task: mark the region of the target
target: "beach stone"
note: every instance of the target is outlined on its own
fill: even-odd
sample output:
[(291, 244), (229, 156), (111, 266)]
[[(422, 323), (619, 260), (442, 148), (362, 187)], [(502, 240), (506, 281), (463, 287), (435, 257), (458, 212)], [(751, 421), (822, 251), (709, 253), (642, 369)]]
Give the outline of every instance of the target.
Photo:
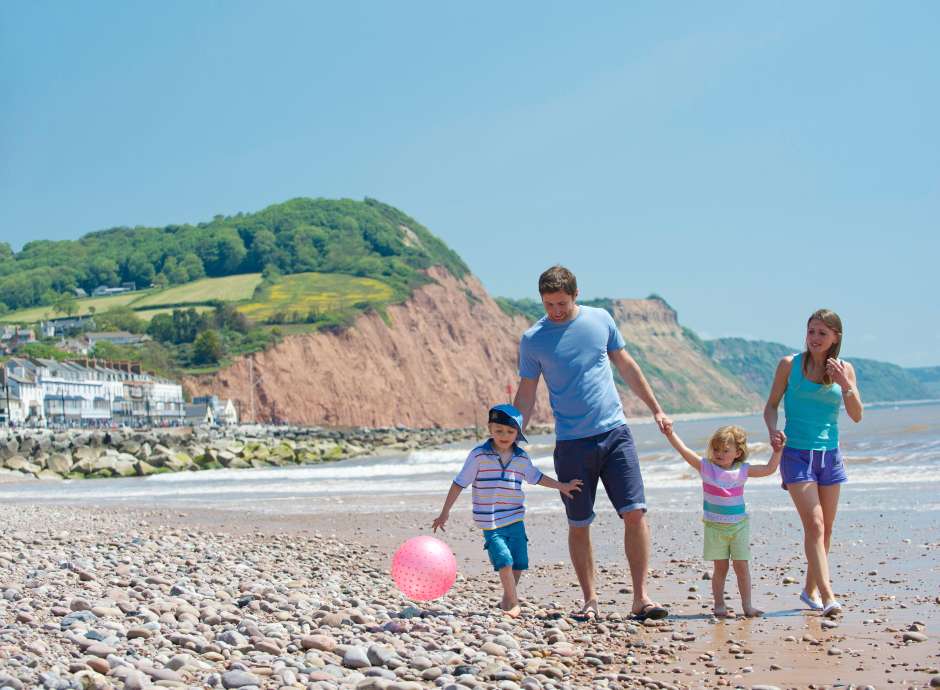
[(89, 611), (92, 607), (90, 603), (86, 600), (82, 598), (73, 598), (69, 604), (69, 608), (73, 611)]
[(479, 650), (491, 656), (504, 656), (507, 651), (505, 647), (492, 641), (489, 641), (482, 644)]
[(261, 685), (260, 679), (256, 676), (246, 671), (238, 670), (231, 670), (222, 674), (222, 683), (224, 687), (229, 689), (236, 688), (242, 688), (248, 686), (253, 686), (257, 687)]
[(388, 661), (394, 656), (394, 651), (386, 647), (379, 645), (372, 645), (368, 648), (367, 655), (368, 659), (373, 666), (385, 666)]
[(902, 637), (903, 641), (918, 642), (925, 642), (928, 638), (925, 634), (920, 632), (913, 631), (903, 633)]
[(0, 687), (10, 687), (16, 690), (22, 690), (24, 686), (20, 680), (9, 674), (0, 671)]
[(762, 685), (755, 685), (751, 686), (751, 690), (780, 690), (780, 688), (776, 686), (769, 685), (765, 685), (761, 684)]
[(342, 662), (345, 667), (357, 669), (371, 666), (368, 656), (367, 651), (361, 647), (357, 646), (350, 646), (344, 651)]
[(348, 619), (346, 616), (340, 613), (331, 613), (324, 616), (320, 621), (321, 626), (338, 628), (343, 626)]
[(940, 688), (940, 675), (935, 675), (931, 678), (930, 683), (930, 687), (933, 688)]
[(837, 647), (831, 647), (827, 650), (827, 654), (831, 656), (839, 656), (843, 654), (843, 650)]
[(250, 647), (248, 639), (236, 630), (227, 630), (216, 636), (217, 640), (237, 649), (242, 649)]
[(381, 677), (367, 677), (358, 683), (355, 687), (359, 690), (387, 690), (391, 685), (391, 680)]
[(326, 635), (312, 635), (301, 638), (301, 647), (306, 650), (313, 649), (320, 651), (332, 652), (336, 648), (337, 644), (336, 640), (330, 636)]
[(93, 623), (98, 619), (93, 612), (86, 610), (81, 611), (76, 611), (64, 616), (59, 623), (62, 630), (66, 630), (68, 629), (77, 623)]

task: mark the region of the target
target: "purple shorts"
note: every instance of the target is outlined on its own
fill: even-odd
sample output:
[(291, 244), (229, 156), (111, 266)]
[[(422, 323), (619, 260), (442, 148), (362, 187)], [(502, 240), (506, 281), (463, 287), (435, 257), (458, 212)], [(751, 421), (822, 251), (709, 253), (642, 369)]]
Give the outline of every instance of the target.
[(837, 484), (847, 481), (847, 476), (840, 449), (820, 450), (802, 450), (789, 447), (785, 447), (782, 454), (780, 469), (782, 480), (781, 485), (785, 490), (788, 484), (814, 482), (821, 486), (825, 486)]

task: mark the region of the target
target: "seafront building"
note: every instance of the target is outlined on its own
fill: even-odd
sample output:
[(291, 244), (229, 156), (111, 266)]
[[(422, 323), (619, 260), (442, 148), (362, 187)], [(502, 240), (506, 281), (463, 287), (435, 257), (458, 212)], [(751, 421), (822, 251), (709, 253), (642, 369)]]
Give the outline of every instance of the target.
[(3, 364), (0, 392), (0, 420), (4, 425), (92, 427), (118, 425), (137, 427), (181, 425), (185, 423), (185, 403), (181, 384), (142, 371), (138, 363), (106, 361), (86, 358), (68, 361), (30, 357), (12, 357)]

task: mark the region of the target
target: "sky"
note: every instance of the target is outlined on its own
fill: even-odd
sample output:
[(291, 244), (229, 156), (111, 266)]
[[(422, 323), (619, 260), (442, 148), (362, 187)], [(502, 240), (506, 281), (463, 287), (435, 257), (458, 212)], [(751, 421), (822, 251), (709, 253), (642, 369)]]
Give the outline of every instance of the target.
[(633, 2), (560, 3), (322, 2), (55, 2), (11, 0), (0, 4), (0, 238), (17, 250), (32, 239), (69, 239), (107, 227), (194, 223), (299, 197), (377, 198), (407, 212), (456, 249), (493, 295), (537, 298), (537, 276), (559, 262), (576, 272), (583, 297), (643, 297), (656, 292), (677, 310), (680, 322), (705, 337), (736, 336), (801, 345), (807, 316), (821, 306), (837, 310), (846, 326), (843, 354), (915, 366), (940, 365), (940, 4), (927, 0), (905, 2), (683, 3)]

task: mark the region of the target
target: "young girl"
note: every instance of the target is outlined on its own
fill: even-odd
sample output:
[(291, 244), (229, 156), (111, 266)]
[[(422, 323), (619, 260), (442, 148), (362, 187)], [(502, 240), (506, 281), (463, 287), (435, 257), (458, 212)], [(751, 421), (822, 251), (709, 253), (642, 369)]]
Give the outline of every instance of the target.
[(743, 495), (743, 487), (748, 478), (768, 476), (777, 471), (786, 438), (774, 440), (772, 457), (766, 465), (753, 465), (746, 462), (748, 453), (746, 432), (738, 426), (722, 426), (712, 435), (707, 447), (707, 457), (701, 458), (684, 444), (669, 425), (665, 433), (670, 443), (680, 454), (702, 477), (704, 501), (704, 559), (714, 561), (712, 580), (715, 616), (722, 618), (732, 616), (725, 605), (724, 592), (729, 558), (732, 560), (738, 583), (744, 615), (750, 617), (762, 616), (763, 612), (752, 605), (749, 566), (749, 522)]

